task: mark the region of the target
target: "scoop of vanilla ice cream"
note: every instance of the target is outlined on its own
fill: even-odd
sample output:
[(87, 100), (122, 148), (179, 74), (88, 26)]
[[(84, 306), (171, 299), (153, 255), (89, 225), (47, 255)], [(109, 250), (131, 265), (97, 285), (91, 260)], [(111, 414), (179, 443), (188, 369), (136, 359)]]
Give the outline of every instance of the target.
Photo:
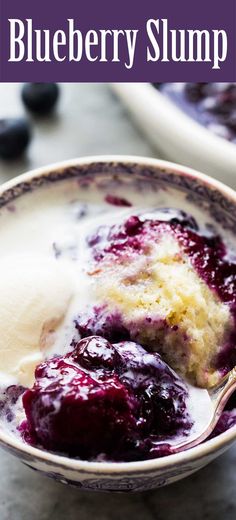
[(12, 376), (19, 383), (25, 386), (29, 386), (33, 383), (35, 366), (43, 360), (43, 352), (55, 339), (57, 329), (64, 318), (73, 294), (73, 276), (69, 265), (55, 259), (37, 255), (33, 256), (20, 255), (5, 258), (0, 261), (0, 372), (3, 377)]

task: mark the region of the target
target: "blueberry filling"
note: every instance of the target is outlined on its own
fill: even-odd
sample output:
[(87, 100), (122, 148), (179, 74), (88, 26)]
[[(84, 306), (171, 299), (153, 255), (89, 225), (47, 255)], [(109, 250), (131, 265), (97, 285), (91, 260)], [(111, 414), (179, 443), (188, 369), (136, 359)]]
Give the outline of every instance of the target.
[(236, 83), (185, 83), (182, 87), (176, 84), (162, 83), (153, 85), (173, 101), (184, 111), (196, 120), (218, 135), (230, 141), (236, 142)]
[(150, 458), (171, 453), (172, 449), (166, 440), (181, 434), (187, 434), (192, 425), (186, 406), (187, 390), (184, 384), (174, 372), (163, 362), (158, 354), (148, 354), (140, 345), (130, 342), (111, 344), (97, 335), (77, 342), (72, 352), (63, 357), (58, 357), (45, 361), (36, 369), (34, 386), (23, 394), (23, 403), (27, 419), (21, 428), (26, 439), (35, 439), (37, 443), (47, 449), (90, 460), (102, 457), (109, 460), (121, 460), (126, 461)]

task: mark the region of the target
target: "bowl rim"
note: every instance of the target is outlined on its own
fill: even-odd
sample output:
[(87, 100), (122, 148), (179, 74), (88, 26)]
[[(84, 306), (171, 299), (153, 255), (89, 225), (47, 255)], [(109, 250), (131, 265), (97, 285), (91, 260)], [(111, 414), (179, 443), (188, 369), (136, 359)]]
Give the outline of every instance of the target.
[[(145, 473), (156, 470), (166, 470), (186, 463), (190, 463), (211, 455), (215, 452), (222, 451), (236, 439), (236, 425), (223, 433), (195, 447), (185, 451), (158, 458), (141, 461), (123, 462), (94, 462), (81, 460), (50, 452), (24, 443), (12, 435), (5, 432), (0, 429), (0, 444), (10, 451), (17, 452), (24, 460), (24, 456), (29, 457), (43, 463), (50, 463), (66, 470), (73, 470), (81, 473), (102, 474), (132, 474)], [(32, 179), (44, 176), (48, 173), (56, 171), (60, 174), (67, 168), (98, 163), (106, 165), (118, 163), (128, 165), (134, 164), (159, 168), (179, 174), (181, 176), (199, 180), (204, 184), (219, 191), (227, 198), (236, 205), (236, 191), (219, 181), (195, 170), (185, 166), (168, 161), (151, 158), (132, 155), (97, 155), (77, 158), (70, 160), (62, 161), (35, 169), (15, 177), (0, 186), (0, 197), (5, 192), (23, 182), (31, 181)], [(57, 183), (60, 180), (58, 176)]]

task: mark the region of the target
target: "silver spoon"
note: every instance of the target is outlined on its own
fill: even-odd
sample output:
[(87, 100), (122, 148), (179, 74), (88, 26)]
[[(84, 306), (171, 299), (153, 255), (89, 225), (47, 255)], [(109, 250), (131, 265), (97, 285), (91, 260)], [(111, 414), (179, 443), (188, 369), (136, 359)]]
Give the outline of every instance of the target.
[(194, 424), (189, 436), (182, 438), (181, 442), (174, 443), (175, 441), (170, 442), (176, 453), (193, 447), (201, 443), (212, 433), (229, 398), (236, 388), (236, 366), (220, 381), (220, 383), (208, 390), (198, 388), (188, 385), (189, 395), (189, 408), (190, 414), (194, 421)]

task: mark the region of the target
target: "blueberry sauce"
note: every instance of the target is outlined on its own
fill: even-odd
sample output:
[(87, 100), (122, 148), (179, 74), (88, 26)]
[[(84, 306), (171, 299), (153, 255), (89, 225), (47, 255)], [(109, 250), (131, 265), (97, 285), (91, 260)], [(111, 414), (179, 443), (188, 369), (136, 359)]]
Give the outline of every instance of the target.
[(154, 84), (155, 87), (177, 104), (180, 108), (194, 119), (206, 127), (219, 136), (236, 143), (236, 83), (195, 83), (175, 84), (164, 83), (162, 84)]
[(162, 234), (166, 231), (174, 229), (178, 225), (182, 228), (192, 229), (197, 231), (198, 227), (194, 217), (187, 215), (184, 211), (178, 210), (168, 210), (164, 208), (163, 212), (165, 215), (165, 219), (151, 220), (145, 220), (135, 215), (130, 216), (125, 222), (120, 225), (106, 226), (102, 226), (87, 239), (88, 246), (92, 248), (93, 257), (97, 261), (103, 260), (109, 254), (113, 255), (116, 259), (124, 257), (125, 255), (142, 254), (149, 251), (148, 243), (158, 239), (158, 235)]
[(90, 460), (98, 459), (123, 461), (140, 460), (166, 455), (173, 451), (167, 440), (177, 436), (187, 434), (192, 425), (186, 406), (187, 390), (180, 378), (163, 362), (158, 354), (149, 354), (138, 344), (131, 342), (123, 342), (113, 345), (97, 335), (81, 340), (73, 347), (73, 351), (66, 355), (47, 360), (36, 368), (34, 388), (26, 390), (23, 396), (23, 403), (27, 419), (21, 426), (21, 433), (25, 439), (36, 439), (36, 443), (47, 449)]
[[(177, 333), (179, 328), (177, 325), (172, 326), (168, 325), (165, 318), (158, 317), (154, 318), (147, 316), (143, 319), (133, 320), (128, 323), (125, 323), (124, 316), (116, 310), (111, 312), (108, 305), (102, 305), (99, 307), (98, 305), (91, 308), (88, 313), (80, 314), (75, 318), (75, 327), (81, 338), (85, 338), (91, 335), (99, 335), (107, 340), (112, 342), (131, 341), (139, 341), (140, 335), (140, 331), (144, 327), (152, 327), (156, 330), (158, 330), (160, 336), (172, 331), (173, 333)], [(148, 351), (150, 351), (150, 345), (143, 340), (142, 341), (142, 346)], [(183, 341), (188, 340), (187, 336), (182, 335), (181, 337)]]
[(121, 314), (118, 312), (109, 312), (107, 306), (103, 305), (104, 306), (94, 306), (91, 314), (91, 311), (88, 316), (85, 314), (78, 315), (75, 321), (75, 326), (79, 333), (81, 338), (93, 335), (98, 335), (113, 343), (124, 341), (128, 341), (131, 339), (129, 330), (125, 326)]

